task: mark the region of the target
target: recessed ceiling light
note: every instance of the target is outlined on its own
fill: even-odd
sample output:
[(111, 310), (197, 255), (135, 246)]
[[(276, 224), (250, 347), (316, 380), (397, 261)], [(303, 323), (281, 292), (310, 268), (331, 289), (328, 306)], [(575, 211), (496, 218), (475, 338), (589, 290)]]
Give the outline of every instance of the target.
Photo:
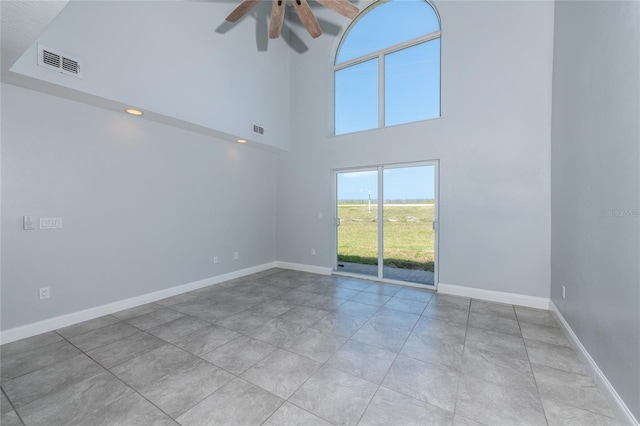
[(139, 110), (130, 108), (125, 110), (128, 114), (129, 114), (137, 116), (142, 116), (143, 114), (143, 112)]
[(247, 143), (247, 140), (243, 139), (237, 139), (238, 144), (239, 143), (243, 143), (241, 144)]

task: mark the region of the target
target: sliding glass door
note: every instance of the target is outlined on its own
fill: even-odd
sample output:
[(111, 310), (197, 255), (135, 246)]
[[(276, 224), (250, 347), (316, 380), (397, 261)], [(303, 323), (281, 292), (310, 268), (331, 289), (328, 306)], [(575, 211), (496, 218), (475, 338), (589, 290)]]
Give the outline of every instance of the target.
[(337, 217), (336, 222), (337, 228), (337, 271), (377, 277), (379, 253), (378, 248), (378, 169), (366, 170), (340, 172), (336, 174), (337, 190)]
[(339, 273), (372, 277), (391, 282), (405, 282), (428, 285), (436, 285), (437, 211), (437, 161), (408, 165), (379, 166), (370, 169), (335, 171), (336, 191), (336, 257), (335, 270)]

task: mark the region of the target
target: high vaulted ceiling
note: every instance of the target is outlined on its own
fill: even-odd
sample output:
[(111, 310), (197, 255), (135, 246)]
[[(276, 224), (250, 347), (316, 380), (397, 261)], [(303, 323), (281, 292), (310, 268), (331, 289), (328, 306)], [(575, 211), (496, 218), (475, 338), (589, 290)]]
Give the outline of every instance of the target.
[[(234, 26), (225, 22), (225, 18), (236, 5), (235, 1), (182, 2), (166, 1), (121, 2), (122, 1), (2, 1), (2, 81), (54, 95), (121, 112), (130, 106), (145, 111), (144, 118), (206, 134), (225, 140), (247, 139), (256, 146), (280, 150), (289, 150), (290, 91), (290, 58), (292, 54), (303, 55), (315, 40), (304, 42), (309, 45), (296, 49), (296, 31), (306, 34), (303, 27), (290, 18), (285, 25), (282, 38), (269, 41), (267, 27), (271, 2), (263, 2)], [(37, 65), (38, 44), (66, 54), (81, 61), (83, 78), (72, 77)], [(320, 22), (331, 31), (321, 37), (332, 37), (347, 19), (336, 14), (335, 22)], [(263, 136), (252, 133), (253, 123), (266, 129)]]

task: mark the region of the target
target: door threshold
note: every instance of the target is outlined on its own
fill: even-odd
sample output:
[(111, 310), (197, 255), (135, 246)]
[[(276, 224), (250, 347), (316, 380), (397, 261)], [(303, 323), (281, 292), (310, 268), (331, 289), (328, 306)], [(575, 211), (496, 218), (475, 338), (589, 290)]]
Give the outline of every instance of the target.
[(343, 272), (334, 270), (332, 271), (332, 275), (361, 279), (388, 284), (391, 284), (417, 288), (430, 290), (437, 291), (437, 285), (432, 285), (412, 282), (383, 278), (379, 278), (375, 276), (347, 272)]

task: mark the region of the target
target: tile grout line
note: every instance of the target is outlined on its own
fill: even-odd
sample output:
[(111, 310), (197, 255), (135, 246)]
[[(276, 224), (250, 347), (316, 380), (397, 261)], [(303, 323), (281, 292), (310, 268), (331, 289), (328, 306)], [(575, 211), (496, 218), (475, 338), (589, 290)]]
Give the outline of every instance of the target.
[[(404, 347), (404, 342), (399, 351), (395, 355), (394, 359), (389, 365), (379, 384), (377, 384), (377, 388), (372, 397), (367, 404), (365, 408), (359, 418), (356, 424), (360, 422), (362, 418), (368, 409), (371, 403), (380, 390), (385, 378), (389, 371), (393, 366), (398, 358), (403, 347)], [(412, 329), (415, 328), (415, 323)], [(410, 335), (407, 336), (407, 340)], [(406, 344), (406, 339), (405, 342)]]
[[(329, 359), (323, 363), (321, 363), (319, 367), (288, 397), (286, 401), (301, 409), (308, 412), (313, 415), (331, 424), (335, 424), (334, 423), (323, 417), (317, 414), (312, 413), (302, 407), (299, 406), (293, 402), (289, 400), (296, 393), (319, 371), (326, 366), (329, 361), (344, 345), (352, 339), (350, 338), (358, 332), (369, 320), (375, 313), (370, 317), (353, 333), (351, 335)], [(360, 294), (364, 290), (359, 290), (357, 294), (354, 295), (350, 298), (345, 301), (351, 301), (355, 303), (361, 303), (351, 300), (355, 297)], [(310, 328), (318, 322), (325, 318), (325, 316), (307, 328)], [(335, 369), (345, 374), (352, 375), (341, 370)], [(376, 313), (380, 311), (380, 306), (376, 312)], [(326, 368), (332, 368), (331, 366)], [(371, 304), (367, 306), (372, 306)], [(358, 421), (361, 419), (359, 417)], [(322, 333), (322, 331), (318, 330), (319, 331)], [(362, 378), (357, 377), (360, 379)], [(358, 376), (353, 376), (356, 377)], [(361, 379), (364, 380), (366, 379)], [(366, 407), (365, 410), (366, 412)], [(363, 413), (364, 415), (364, 410)]]
[[(343, 344), (338, 351), (348, 342), (350, 341), (353, 336), (369, 322), (371, 318), (377, 314), (382, 308), (382, 306), (380, 306), (377, 311), (362, 324)], [(359, 423), (362, 418), (362, 417), (367, 410), (371, 402), (377, 393), (381, 385), (382, 384), (378, 384), (376, 390), (357, 420), (355, 424)], [(323, 364), (323, 366), (334, 356), (337, 351)], [(335, 369), (342, 372), (343, 373), (353, 376), (352, 374), (343, 371), (338, 369)], [(360, 377), (354, 376), (362, 380), (368, 381), (369, 383), (373, 383), (369, 381)], [(358, 294), (362, 293), (365, 290), (361, 290)], [(358, 295), (354, 295), (351, 300)], [(357, 302), (353, 301), (356, 303), (360, 303), (361, 302)], [(331, 367), (326, 367), (329, 368), (333, 368)]]
[[(116, 375), (109, 369), (105, 367), (82, 350), (68, 340), (65, 336), (59, 335), (64, 339), (71, 345), (75, 347), (84, 355), (86, 356), (94, 362), (101, 368), (110, 375), (123, 384), (126, 388), (130, 389), (133, 393), (137, 394), (159, 410), (168, 417), (172, 420), (176, 420), (167, 413), (155, 404), (142, 395), (138, 391)], [(126, 397), (128, 395), (122, 395), (114, 400), (110, 403), (105, 406), (106, 407), (110, 406), (116, 402)], [(80, 420), (83, 420), (90, 416), (92, 413), (85, 416)], [(78, 381), (85, 380), (86, 378)], [(105, 327), (101, 327), (100, 329)], [(98, 373), (97, 375), (102, 373)]]
[[(217, 349), (217, 348), (200, 355), (196, 355), (184, 349), (179, 347), (174, 344), (175, 340), (173, 341), (167, 341), (156, 336), (153, 336), (163, 341), (167, 344), (177, 349), (185, 352), (208, 364), (229, 374), (233, 377), (232, 378), (212, 392), (208, 394), (185, 410), (178, 416), (175, 418), (166, 413), (152, 402), (142, 395), (141, 396), (159, 409), (164, 413), (171, 419), (177, 423), (177, 418), (185, 414), (190, 410), (196, 406), (228, 384), (232, 381), (236, 379), (244, 380), (240, 376), (221, 367), (201, 357), (201, 355), (204, 355)], [(215, 326), (238, 333), (241, 335), (224, 344), (219, 346), (218, 348), (223, 346), (232, 341), (247, 335), (227, 328), (217, 324), (214, 322), (207, 321), (189, 314), (184, 314), (184, 315), (204, 321), (211, 325)], [(158, 381), (172, 373), (170, 372), (158, 378), (148, 384), (154, 383)], [(197, 299), (213, 300), (204, 296), (197, 295)], [(244, 312), (252, 308), (248, 308), (237, 313)], [(197, 332), (197, 330), (192, 333), (189, 333), (184, 336)], [(261, 360), (267, 357), (269, 355), (265, 355)], [(179, 367), (175, 370), (178, 370), (182, 367)], [(242, 298), (242, 295), (237, 296)], [(226, 302), (218, 302), (221, 303), (228, 303)], [(261, 361), (259, 359), (256, 363)], [(231, 316), (236, 314), (232, 314)], [(247, 368), (245, 371), (249, 369)]]
[(527, 360), (529, 365), (529, 369), (533, 378), (535, 385), (537, 398), (541, 408), (546, 423), (549, 425), (549, 420), (548, 420), (546, 411), (542, 402), (542, 398), (540, 392), (538, 384), (538, 380), (537, 380), (532, 367), (532, 363), (529, 354), (528, 348), (525, 341), (520, 322), (518, 315), (516, 310), (514, 306), (514, 311), (522, 339), (523, 345), (525, 349), (525, 352), (527, 356)]
[[(433, 300), (436, 295), (434, 292), (430, 298), (425, 307), (419, 315), (418, 313), (419, 318), (414, 325), (408, 335), (399, 351), (397, 352), (395, 357), (388, 368), (376, 391), (376, 395), (381, 387), (384, 380), (389, 371), (393, 366), (397, 359), (400, 355), (405, 346), (407, 341), (415, 329), (415, 328), (422, 317), (424, 312), (433, 301)], [(417, 399), (412, 396), (396, 390), (393, 391), (410, 398), (420, 403), (425, 403), (434, 407), (441, 408), (432, 404), (428, 402)], [(407, 355), (402, 355), (421, 362), (427, 362), (420, 359), (415, 358)], [(455, 413), (455, 401), (454, 403), (454, 411), (450, 412), (454, 417)], [(440, 364), (428, 363), (440, 368)], [(469, 316), (469, 311), (467, 311), (467, 319)], [(460, 379), (460, 372), (457, 377)], [(368, 409), (371, 400), (367, 406)], [(445, 411), (449, 411), (450, 410), (442, 409)], [(456, 391), (456, 399), (457, 397), (457, 389)], [(411, 300), (410, 298), (406, 300)], [(466, 336), (466, 330), (465, 333)]]
[[(536, 385), (536, 390), (548, 425), (549, 422), (546, 415), (546, 411), (542, 402), (542, 396), (540, 393), (537, 381), (532, 366), (534, 365), (540, 365), (547, 368), (561, 372), (587, 377), (593, 380), (592, 376), (589, 374), (583, 374), (568, 370), (544, 364), (535, 363), (531, 361), (526, 341), (527, 340), (561, 348), (570, 350), (575, 354), (575, 349), (571, 347), (533, 338), (525, 339), (523, 334), (523, 340), (527, 356), (534, 381)], [(611, 417), (596, 411), (593, 411), (589, 409), (573, 405), (566, 402), (560, 404), (604, 417), (615, 419), (615, 417)], [(520, 320), (516, 312), (516, 316), (518, 320), (518, 324), (521, 330), (520, 322), (523, 323), (548, 328), (554, 329), (559, 327), (549, 326), (533, 322), (529, 322), (525, 320)], [(584, 365), (579, 360), (580, 365)]]
[[(302, 407), (299, 406), (293, 402), (289, 400), (296, 392), (300, 389), (319, 371), (323, 368), (334, 368), (332, 367), (327, 367), (327, 364), (340, 349), (345, 346), (358, 331), (374, 316), (384, 307), (384, 305), (380, 306), (367, 304), (353, 300), (352, 299), (356, 297), (360, 294), (364, 292), (365, 288), (361, 290), (358, 290), (358, 292), (350, 298), (345, 300), (345, 302), (350, 301), (357, 303), (361, 303), (364, 305), (377, 307), (379, 309), (365, 321), (362, 326), (358, 327), (355, 332), (352, 333), (350, 337), (348, 337), (345, 341), (333, 354), (328, 360), (320, 364), (316, 370), (295, 390), (291, 394), (285, 401), (311, 414), (328, 422), (329, 423), (333, 423), (328, 420), (324, 418), (319, 415), (312, 413)], [(381, 385), (379, 384), (371, 399), (363, 411), (358, 420), (359, 422), (368, 408), (370, 403), (373, 399), (377, 393)], [(359, 379), (364, 380), (375, 385), (375, 383), (370, 382), (370, 381), (357, 376), (354, 376), (351, 374), (336, 368), (334, 369), (348, 375), (355, 377)], [(311, 359), (303, 355), (292, 352), (284, 348), (278, 348), (302, 357), (309, 359)], [(327, 316), (331, 314), (331, 313), (325, 316), (309, 326), (307, 329), (311, 328)], [(264, 421), (266, 422), (277, 410), (276, 410)], [(323, 334), (332, 334), (330, 333), (325, 333), (320, 330), (316, 330)], [(361, 342), (360, 343), (377, 348), (377, 347)], [(331, 310), (336, 312), (339, 307), (337, 307)], [(345, 288), (345, 289), (354, 290), (356, 289)], [(304, 306), (303, 304), (299, 306)], [(389, 369), (393, 363), (392, 362)], [(372, 285), (376, 283), (372, 283)], [(350, 315), (346, 315), (350, 317)], [(289, 341), (293, 339), (289, 339)], [(351, 317), (354, 318), (356, 317)], [(415, 323), (414, 326), (415, 328)], [(336, 336), (339, 337), (341, 336)], [(395, 357), (394, 360), (395, 362)], [(311, 360), (314, 361), (316, 360)]]
[[(3, 388), (0, 385), (0, 391), (5, 397), (13, 410), (12, 410), (16, 415), (22, 424), (23, 425), (25, 425), (25, 423), (22, 418), (20, 414), (14, 404), (10, 399)], [(4, 414), (6, 413), (2, 413), (0, 414)]]
[[(271, 354), (277, 350), (282, 350), (296, 355), (301, 356), (312, 361), (318, 362), (301, 354), (298, 354), (280, 346), (276, 345), (272, 345), (271, 343), (260, 340), (254, 337), (242, 332), (231, 330), (236, 332), (241, 335), (231, 341), (244, 336), (249, 338), (254, 339), (273, 346), (277, 349), (258, 360), (250, 366), (245, 369), (240, 375), (236, 375), (233, 373), (208, 361), (203, 359), (203, 361), (207, 362), (216, 367), (222, 369), (222, 370), (231, 374), (236, 378), (244, 381), (252, 385), (258, 387), (264, 391), (284, 401), (283, 403), (266, 418), (261, 424), (263, 424), (276, 413), (285, 402), (287, 402), (310, 414), (327, 421), (327, 420), (317, 415), (310, 412), (302, 407), (300, 407), (289, 400), (305, 383), (325, 365), (327, 361), (323, 363), (319, 363), (319, 365), (309, 377), (297, 388), (292, 392), (290, 396), (286, 399), (272, 393), (272, 392), (252, 383), (241, 377), (241, 375), (266, 358)], [(298, 306), (302, 307), (306, 307), (305, 305), (301, 305), (294, 301), (284, 301), (290, 303), (295, 306), (283, 313), (283, 314), (294, 308)], [(208, 395), (197, 403), (188, 409), (190, 409), (194, 407), (214, 393), (218, 390), (217, 390)], [(312, 328), (313, 325), (318, 322), (325, 318), (328, 314), (322, 318), (305, 328), (305, 330)], [(267, 299), (274, 300), (281, 300), (283, 299), (278, 299), (267, 297)], [(214, 351), (217, 349), (213, 349), (205, 353), (209, 353)], [(354, 297), (362, 291), (360, 291), (355, 295), (351, 297)], [(349, 340), (347, 339), (341, 347)], [(273, 318), (278, 318), (281, 314)], [(323, 295), (321, 293), (317, 295)], [(350, 298), (346, 301), (351, 300)], [(320, 309), (319, 307), (315, 309)], [(322, 333), (319, 329), (318, 331)], [(291, 339), (286, 340), (290, 341)], [(301, 333), (305, 331), (303, 330)], [(225, 345), (221, 345), (221, 347)], [(201, 360), (200, 356), (198, 356)]]
[[(184, 411), (181, 415), (187, 412), (192, 408), (217, 391), (231, 381), (237, 378), (237, 379), (247, 381), (238, 375), (237, 375), (202, 358), (201, 355), (196, 355), (177, 346), (174, 343), (176, 339), (169, 341), (149, 333), (148, 329), (144, 330), (136, 326), (129, 323), (128, 321), (154, 312), (155, 311), (143, 314), (124, 320), (110, 314), (114, 318), (118, 321), (92, 330), (90, 330), (69, 338), (73, 338), (99, 330), (119, 323), (123, 323), (138, 330), (136, 333), (145, 333), (145, 335), (150, 336), (163, 342), (161, 346), (170, 345), (179, 350), (186, 352), (194, 357), (231, 375), (231, 379), (214, 391), (207, 395)], [(354, 300), (353, 299), (363, 293), (372, 294), (377, 294), (373, 292), (364, 292), (368, 287), (358, 290), (346, 287), (343, 287), (344, 289), (356, 291), (356, 294), (347, 299), (343, 302), (350, 301), (354, 303), (361, 303), (368, 306), (374, 306), (378, 309), (364, 321), (365, 322), (352, 333), (346, 339), (340, 346), (329, 358), (329, 359), (319, 364), (318, 368), (290, 395), (295, 394), (309, 379), (321, 369), (325, 367), (331, 358), (349, 342), (355, 334), (377, 314), (383, 309), (388, 309), (399, 314), (410, 314), (415, 315), (415, 313), (396, 310), (391, 308), (384, 308), (385, 305), (395, 296), (397, 292), (392, 295), (388, 296), (390, 298), (383, 305), (372, 305)], [(149, 353), (157, 348), (150, 349), (131, 358), (126, 359), (111, 367), (107, 368), (87, 353), (104, 347), (120, 340), (125, 339), (130, 336), (127, 336), (122, 339), (113, 340), (87, 351), (86, 352), (74, 344), (66, 337), (59, 334), (57, 330), (54, 330), (55, 333), (70, 345), (74, 347), (87, 357), (97, 364), (103, 371), (107, 371), (113, 377), (114, 377), (124, 384), (126, 388), (130, 389), (159, 410), (159, 411), (168, 416), (169, 419), (175, 420), (175, 419), (155, 404), (149, 400), (134, 388), (126, 383), (124, 380), (114, 374), (111, 370), (112, 369), (117, 366), (127, 362), (139, 356)], [(434, 295), (432, 293), (429, 300), (422, 309), (421, 312), (417, 314), (418, 318), (411, 328), (402, 345), (396, 353), (394, 358), (387, 369), (381, 381), (377, 386), (376, 390), (358, 419), (360, 420), (368, 408), (371, 402), (382, 386), (384, 378), (398, 358), (408, 339), (415, 328), (426, 308), (433, 300)], [(174, 304), (168, 306), (157, 304), (160, 307), (157, 309), (167, 309), (182, 314), (184, 317), (191, 318), (205, 322), (210, 326), (214, 326), (226, 329), (237, 333), (241, 336), (245, 336), (252, 339), (253, 337), (244, 333), (229, 329), (220, 325), (218, 325), (216, 321), (212, 321), (204, 320), (196, 316), (173, 309)], [(305, 330), (312, 328), (314, 324), (315, 324), (323, 319), (328, 315), (337, 311), (339, 307), (336, 307), (332, 309), (326, 309), (329, 313), (312, 324), (306, 327)], [(311, 359), (303, 355), (291, 351), (279, 345), (273, 345), (278, 349), (300, 356)], [(310, 306), (305, 305), (298, 301), (286, 301), (295, 306), (308, 307)], [(215, 299), (200, 295), (192, 295), (198, 299), (215, 301)], [(234, 314), (233, 315), (248, 311), (261, 302), (258, 302)], [(286, 399), (278, 397), (265, 389), (266, 392), (294, 405), (299, 407), (288, 400), (290, 397)], [(171, 323), (173, 321), (168, 321), (149, 328), (149, 329)], [(281, 300), (266, 296), (260, 296), (267, 300), (263, 302), (270, 300)], [(243, 293), (243, 292), (234, 299), (241, 299), (244, 295), (252, 293)], [(153, 381), (155, 382), (161, 379), (172, 373), (167, 373), (162, 376)], [(124, 395), (108, 404), (110, 405), (125, 397)], [(325, 293), (320, 293), (310, 292), (315, 294), (314, 298), (319, 295), (325, 295)], [(377, 348), (377, 346), (367, 344), (369, 343), (359, 342), (365, 345)], [(330, 335), (335, 333), (328, 333), (318, 330), (321, 334)], [(375, 282), (371, 282), (370, 285), (384, 285)], [(318, 416), (301, 407), (299, 408), (316, 416)], [(279, 408), (273, 411), (267, 419), (271, 417)], [(185, 336), (196, 332), (199, 330), (194, 330), (193, 332), (185, 334)], [(341, 370), (337, 370), (345, 374), (352, 375), (348, 373)], [(369, 381), (364, 379), (357, 376), (353, 376), (362, 380)], [(217, 349), (213, 349), (207, 352), (208, 353)], [(334, 287), (338, 287), (340, 284), (336, 284)], [(348, 280), (348, 278), (345, 278), (341, 281)], [(336, 334), (334, 335), (338, 337), (343, 337)], [(267, 355), (260, 360), (265, 358), (270, 355)], [(244, 370), (247, 371), (251, 366)], [(30, 374), (32, 371), (24, 374)], [(409, 301), (413, 299), (405, 299)], [(227, 302), (219, 302), (223, 304)], [(253, 365), (261, 361), (259, 360)], [(59, 361), (62, 362), (67, 359)], [(320, 307), (315, 309), (321, 309)], [(225, 345), (223, 345), (218, 346), (221, 347)], [(416, 400), (416, 401), (420, 402), (422, 401)], [(359, 318), (357, 317), (352, 317), (353, 318)], [(38, 371), (39, 369), (33, 370)], [(280, 316), (279, 314), (276, 318)], [(350, 317), (351, 315), (346, 316)]]
[[(296, 404), (289, 399), (310, 380), (311, 376), (312, 377), (325, 366), (327, 362), (331, 359), (331, 356), (328, 360), (320, 364), (307, 379), (302, 382), (302, 384), (295, 389), (287, 399), (281, 398), (285, 401), (265, 419), (261, 424), (266, 423), (285, 403), (289, 403), (302, 410), (333, 425), (333, 423), (324, 418), (319, 415), (312, 413), (304, 408)], [(326, 315), (306, 328), (305, 330), (307, 330), (311, 328), (317, 323), (323, 319), (327, 316), (331, 314), (331, 311), (334, 311), (338, 309), (332, 309), (329, 314)], [(276, 346), (277, 348), (299, 356), (302, 356), (306, 358), (311, 360), (311, 358), (306, 357), (303, 355), (298, 354), (294, 352), (288, 351), (287, 349)], [(338, 351), (348, 342), (350, 338), (349, 338), (339, 347)], [(361, 293), (359, 290), (358, 293), (354, 295), (350, 298), (345, 300), (345, 302), (350, 300), (354, 297)], [(298, 305), (294, 302), (291, 302), (296, 306), (305, 306), (303, 305)], [(270, 392), (265, 389), (261, 388), (262, 389), (274, 395)], [(319, 330), (318, 330), (321, 333), (326, 334)], [(246, 371), (252, 367), (248, 367)], [(318, 295), (325, 295), (322, 293)], [(305, 331), (303, 329), (301, 333)], [(286, 341), (293, 340), (290, 339)], [(266, 356), (263, 358), (262, 359), (266, 358)], [(316, 362), (318, 361), (312, 360)]]
[[(132, 360), (133, 359), (149, 353), (159, 348), (154, 348), (139, 354), (132, 358), (127, 359), (109, 368), (105, 367), (98, 361), (92, 357), (87, 353), (75, 345), (66, 338), (55, 331), (59, 336), (65, 340), (98, 365), (105, 371), (125, 385), (126, 387), (130, 389), (170, 418), (171, 420), (176, 421), (176, 419), (167, 413), (161, 408), (143, 395), (135, 388), (113, 373), (111, 369)], [(230, 374), (236, 378), (241, 378), (234, 374), (217, 366), (202, 358), (183, 349), (178, 347), (171, 342), (167, 341), (152, 334), (138, 327), (128, 323), (115, 317), (113, 317), (120, 321), (126, 323), (131, 326), (146, 334), (164, 342), (164, 344), (158, 347), (166, 345), (170, 345), (177, 349), (186, 352), (204, 362), (205, 362)], [(207, 395), (181, 414), (181, 415), (185, 413), (190, 409), (204, 400), (231, 381), (234, 379), (231, 379), (219, 388)], [(170, 372), (149, 383), (150, 384), (158, 381), (172, 373)], [(110, 342), (92, 350), (98, 349), (114, 342)], [(126, 396), (122, 396), (111, 403), (110, 405)], [(109, 326), (107, 326), (88, 331), (90, 332), (104, 328)], [(182, 314), (193, 318), (197, 318), (187, 314)], [(178, 311), (172, 309), (174, 312), (180, 312)], [(201, 296), (196, 296), (200, 298)], [(133, 317), (132, 319), (138, 317)], [(176, 370), (180, 368), (179, 366)], [(142, 316), (147, 314), (143, 314)], [(210, 323), (214, 325), (216, 324)]]
[(463, 348), (460, 362), (458, 376), (458, 381), (456, 385), (456, 394), (454, 404), (454, 408), (453, 412), (454, 420), (457, 413), (457, 407), (459, 396), (460, 387), (460, 383), (462, 378), (462, 371), (464, 360), (464, 354), (466, 350), (467, 337), (468, 333), (471, 309), (471, 304), (473, 299), (469, 298), (469, 304), (467, 312), (467, 320), (465, 324), (465, 335), (463, 344)]

